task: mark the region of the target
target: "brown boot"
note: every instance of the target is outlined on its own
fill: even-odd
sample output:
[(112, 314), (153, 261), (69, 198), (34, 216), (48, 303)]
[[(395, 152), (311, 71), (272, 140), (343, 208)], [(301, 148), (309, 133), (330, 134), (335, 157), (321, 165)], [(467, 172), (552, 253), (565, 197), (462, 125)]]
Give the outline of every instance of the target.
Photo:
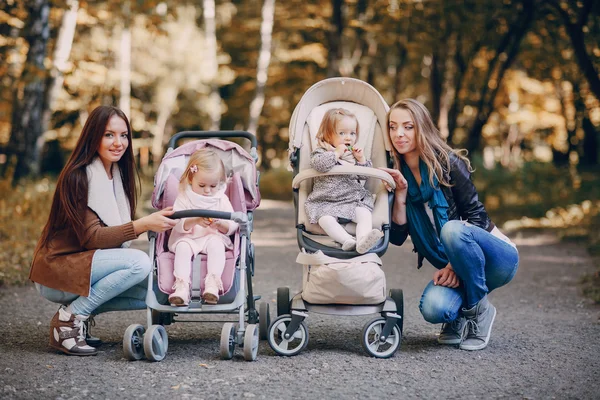
[(97, 350), (93, 347), (87, 345), (85, 339), (86, 335), (85, 328), (85, 322), (89, 316), (75, 315), (68, 312), (62, 305), (52, 319), (50, 325), (50, 347), (70, 355), (86, 356), (97, 354)]

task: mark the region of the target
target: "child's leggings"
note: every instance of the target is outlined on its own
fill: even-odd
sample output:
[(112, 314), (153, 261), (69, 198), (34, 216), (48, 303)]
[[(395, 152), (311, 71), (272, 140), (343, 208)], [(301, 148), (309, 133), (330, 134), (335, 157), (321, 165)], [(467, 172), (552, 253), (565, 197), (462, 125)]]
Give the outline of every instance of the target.
[[(337, 242), (343, 244), (347, 241), (353, 239), (351, 235), (339, 224), (336, 217), (330, 216), (323, 216), (318, 221), (318, 223), (325, 232), (333, 239)], [(356, 239), (361, 238), (370, 232), (372, 228), (372, 215), (370, 211), (363, 207), (357, 207), (353, 221), (356, 222)]]
[[(210, 238), (206, 246), (207, 262), (207, 270), (208, 274), (213, 274), (220, 278), (223, 272), (225, 265), (225, 247), (222, 241), (216, 238)], [(184, 241), (177, 244), (175, 251), (174, 270), (174, 277), (189, 283), (191, 271), (191, 260), (194, 255), (194, 253), (190, 245)]]

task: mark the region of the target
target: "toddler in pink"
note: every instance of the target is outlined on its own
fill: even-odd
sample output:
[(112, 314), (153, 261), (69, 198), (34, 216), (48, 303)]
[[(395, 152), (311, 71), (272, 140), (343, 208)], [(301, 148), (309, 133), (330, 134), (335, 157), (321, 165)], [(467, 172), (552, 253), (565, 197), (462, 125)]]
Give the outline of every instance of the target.
[[(225, 251), (232, 248), (233, 244), (229, 236), (238, 229), (238, 224), (230, 220), (222, 220), (202, 217), (181, 219), (171, 232), (168, 245), (170, 251), (175, 252), (174, 269), (175, 282), (173, 287), (174, 291), (169, 297), (169, 302), (175, 306), (185, 306), (189, 304), (190, 294), (191, 259), (201, 253), (207, 255), (207, 274), (204, 283), (203, 301), (208, 304), (216, 304), (223, 289), (221, 277), (225, 266)], [(225, 194), (226, 186), (226, 178), (224, 165), (218, 155), (212, 150), (204, 148), (199, 150), (192, 154), (180, 181), (179, 192), (173, 207), (174, 211), (178, 211), (190, 209), (198, 209), (228, 212), (233, 212), (232, 206), (228, 198)]]

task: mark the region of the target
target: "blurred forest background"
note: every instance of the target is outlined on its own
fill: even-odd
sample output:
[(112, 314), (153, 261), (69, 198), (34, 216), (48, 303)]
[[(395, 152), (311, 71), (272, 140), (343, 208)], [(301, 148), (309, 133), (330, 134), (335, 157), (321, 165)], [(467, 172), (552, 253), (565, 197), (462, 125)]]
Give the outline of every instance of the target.
[(590, 0), (206, 0), (105, 0), (3, 0), (0, 4), (0, 282), (24, 281), (32, 252), (47, 215), (55, 178), (75, 143), (88, 113), (99, 104), (119, 105), (130, 117), (135, 139), (134, 146), (142, 174), (149, 182), (171, 135), (182, 130), (242, 129), (257, 134), (263, 198), (291, 199), (291, 174), (287, 168), (288, 123), (294, 108), (309, 86), (329, 76), (349, 76), (371, 83), (389, 103), (410, 96), (426, 104), (451, 146), (467, 148), (477, 170), (473, 177), (491, 216), (506, 229), (555, 228), (578, 240), (584, 238), (594, 252), (600, 248), (600, 166), (600, 1)]

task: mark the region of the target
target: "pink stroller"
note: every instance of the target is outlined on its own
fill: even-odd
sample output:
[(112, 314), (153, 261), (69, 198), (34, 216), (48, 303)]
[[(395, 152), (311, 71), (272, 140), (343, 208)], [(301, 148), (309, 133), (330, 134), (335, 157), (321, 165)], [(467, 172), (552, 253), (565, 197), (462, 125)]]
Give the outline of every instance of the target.
[[(225, 269), (222, 276), (223, 294), (216, 305), (204, 304), (201, 299), (206, 273), (206, 256), (202, 254), (192, 260), (192, 287), (190, 304), (182, 308), (160, 303), (153, 288), (156, 278), (160, 292), (172, 294), (174, 257), (167, 247), (170, 231), (163, 233), (149, 232), (149, 254), (154, 263), (154, 271), (148, 278), (147, 306), (148, 330), (138, 324), (130, 325), (124, 334), (123, 349), (128, 360), (139, 360), (145, 355), (150, 361), (160, 361), (165, 357), (168, 346), (168, 337), (164, 326), (176, 322), (175, 316), (186, 313), (201, 314), (238, 314), (237, 323), (228, 322), (223, 325), (220, 344), (220, 354), (223, 359), (232, 359), (236, 343), (242, 348), (245, 360), (256, 360), (259, 338), (265, 339), (269, 324), (269, 303), (261, 302), (257, 312), (255, 301), (261, 298), (252, 294), (252, 278), (254, 274), (254, 246), (250, 240), (253, 224), (253, 210), (260, 204), (260, 194), (258, 188), (258, 174), (255, 167), (256, 157), (256, 138), (250, 133), (241, 131), (215, 132), (179, 132), (171, 138), (168, 149), (155, 176), (152, 204), (157, 210), (172, 206), (178, 193), (179, 180), (192, 153), (200, 148), (209, 147), (219, 155), (225, 165), (228, 181), (226, 192), (234, 209), (233, 213), (204, 210), (187, 210), (174, 213), (172, 218), (205, 217), (234, 220), (241, 226), (233, 239), (234, 249), (227, 252)], [(230, 141), (215, 138), (243, 137), (252, 141), (250, 155), (240, 146)], [(186, 138), (204, 139), (186, 143), (175, 149), (177, 141)]]

